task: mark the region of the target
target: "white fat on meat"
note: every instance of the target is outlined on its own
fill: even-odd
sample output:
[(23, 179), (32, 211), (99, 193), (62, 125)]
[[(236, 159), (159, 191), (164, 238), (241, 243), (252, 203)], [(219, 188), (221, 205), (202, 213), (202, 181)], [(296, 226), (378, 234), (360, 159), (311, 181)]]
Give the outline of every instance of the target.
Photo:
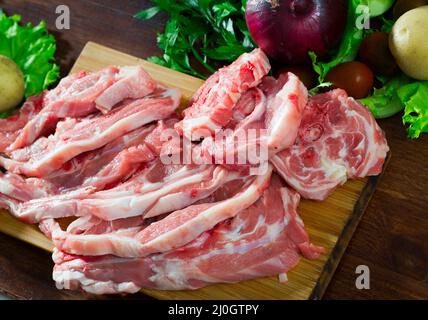
[(180, 247), (190, 242), (222, 221), (232, 218), (241, 211), (247, 208), (258, 200), (268, 186), (272, 170), (271, 166), (265, 175), (243, 178), (243, 185), (235, 195), (230, 198), (217, 202), (210, 202), (189, 206), (184, 209), (173, 212), (161, 220), (153, 223), (148, 226), (139, 226), (141, 221), (136, 220), (137, 226), (132, 226), (126, 229), (115, 230), (111, 233), (95, 234), (72, 234), (62, 231), (59, 225), (51, 220), (45, 224), (43, 228), (47, 229), (55, 246), (60, 250), (71, 254), (88, 255), (93, 256), (111, 254), (123, 257), (144, 257), (154, 253), (166, 252)]
[(339, 186), (345, 183), (348, 178), (360, 178), (380, 174), (389, 148), (386, 141), (384, 134), (367, 108), (348, 96), (345, 91), (338, 89), (327, 93), (311, 97), (303, 115), (302, 123), (299, 129), (298, 137), (294, 145), (274, 156), (271, 161), (277, 171), (289, 185), (299, 192), (305, 198), (317, 200), (323, 200)]
[[(311, 259), (317, 258), (323, 249), (311, 245), (296, 210), (299, 200), (298, 194), (284, 187), (278, 177), (274, 176), (268, 188), (263, 191), (260, 199), (247, 208), (242, 210), (235, 216), (216, 225), (213, 229), (203, 233), (191, 242), (179, 248), (160, 254), (152, 255), (142, 258), (123, 258), (110, 255), (90, 258), (58, 252), (54, 256), (54, 278), (59, 287), (78, 288), (85, 290), (87, 285), (96, 282), (101, 284), (97, 293), (113, 293), (127, 292), (128, 288), (147, 288), (165, 290), (176, 290), (195, 289), (216, 283), (232, 283), (260, 277), (277, 275), (286, 273), (298, 263), (301, 255)], [(125, 284), (122, 292), (119, 288), (119, 284)]]
[(20, 134), (23, 128), (34, 118), (40, 113), (43, 107), (43, 100), (45, 92), (39, 94), (28, 98), (21, 108), (9, 117), (5, 119), (0, 119), (0, 152), (6, 152), (7, 148), (15, 141)]
[[(149, 218), (183, 208), (209, 196), (225, 183), (236, 178), (236, 174), (230, 172), (224, 168), (212, 165), (199, 166), (191, 165), (175, 165), (165, 166), (160, 161), (156, 160), (127, 181), (111, 189), (95, 192), (93, 186), (88, 190), (92, 190), (91, 195), (84, 194), (83, 198), (78, 190), (62, 195), (28, 201), (22, 204), (19, 208), (13, 212), (19, 219), (33, 223), (49, 218), (57, 218), (73, 216), (92, 215), (105, 220), (112, 220), (142, 215)], [(165, 197), (176, 200), (168, 202), (161, 200)]]
[(66, 124), (68, 130), (58, 129), (56, 134), (46, 138), (41, 138), (29, 147), (11, 152), (11, 158), (0, 157), (0, 165), (14, 173), (35, 177), (42, 177), (51, 173), (60, 168), (66, 162), (82, 153), (102, 147), (120, 136), (154, 121), (164, 119), (170, 116), (179, 105), (181, 95), (179, 91), (174, 89), (168, 89), (149, 97), (124, 103), (123, 107), (118, 107), (111, 113)]
[(202, 137), (207, 137), (214, 133), (216, 129), (221, 129), (229, 123), (235, 106), (237, 102), (248, 89), (257, 86), (270, 69), (269, 60), (261, 49), (256, 49), (250, 53), (245, 53), (230, 65), (223, 68), (218, 71), (208, 79), (204, 85), (198, 90), (192, 99), (190, 106), (183, 111), (184, 119), (176, 125), (177, 130), (191, 140), (198, 140)]
[(95, 101), (97, 109), (101, 110), (104, 114), (108, 112), (116, 105), (122, 101), (129, 98), (134, 99), (142, 98), (155, 91), (157, 84), (145, 70), (140, 66), (129, 66), (127, 67), (121, 67), (119, 72), (116, 77), (116, 82), (105, 90), (97, 97)]
[(242, 165), (255, 165), (267, 160), (275, 154), (289, 147), (295, 142), (302, 117), (303, 112), (308, 100), (308, 92), (303, 83), (293, 73), (286, 73), (275, 79), (271, 77), (265, 77), (258, 88), (251, 88), (243, 94), (235, 107), (232, 119), (223, 135), (205, 138), (202, 144), (202, 151), (205, 155), (214, 158), (217, 163), (226, 164), (228, 168), (242, 168)]

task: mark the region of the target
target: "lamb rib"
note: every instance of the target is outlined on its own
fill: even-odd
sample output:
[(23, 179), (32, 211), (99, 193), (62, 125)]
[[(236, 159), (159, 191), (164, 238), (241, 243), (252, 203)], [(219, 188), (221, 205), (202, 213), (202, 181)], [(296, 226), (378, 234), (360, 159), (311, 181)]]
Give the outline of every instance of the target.
[(236, 173), (229, 173), (226, 169), (212, 165), (199, 166), (193, 165), (175, 165), (165, 166), (157, 159), (127, 181), (110, 189), (91, 193), (83, 192), (84, 197), (77, 191), (68, 194), (29, 201), (21, 205), (12, 212), (19, 218), (30, 223), (35, 223), (47, 218), (58, 218), (72, 216), (92, 215), (105, 220), (112, 220), (143, 215), (146, 219), (184, 208), (210, 195), (225, 183), (231, 180), (240, 179)]
[[(154, 156), (152, 152), (145, 147), (146, 140), (158, 126), (152, 125), (146, 125), (117, 138), (103, 147), (80, 155), (67, 162), (59, 169), (46, 176), (44, 179), (56, 185), (62, 192), (82, 186), (96, 186), (98, 190), (104, 189), (107, 183), (111, 184), (133, 174), (137, 168), (138, 163), (134, 157), (127, 159), (126, 154), (137, 154), (130, 151), (144, 147), (147, 153), (144, 157), (143, 153), (140, 162), (150, 161)], [(128, 164), (135, 164), (129, 167), (129, 172), (127, 173), (111, 169), (115, 168), (119, 169)]]
[[(224, 131), (220, 140), (218, 134), (214, 137), (205, 138), (202, 144), (203, 153), (216, 159), (216, 163), (228, 164), (228, 168), (235, 167), (242, 168), (242, 165), (249, 164), (254, 165), (261, 161), (266, 161), (274, 154), (292, 145), (296, 139), (303, 112), (308, 100), (308, 92), (302, 82), (292, 72), (280, 76), (279, 80), (269, 77), (264, 78), (260, 88), (251, 88), (241, 97), (236, 106), (228, 131)], [(251, 158), (250, 154), (260, 154), (265, 151), (265, 159)], [(240, 159), (245, 155), (245, 159)]]
[(273, 157), (271, 161), (277, 171), (289, 185), (299, 192), (305, 198), (317, 200), (323, 200), (340, 185), (346, 182), (348, 178), (360, 178), (381, 173), (382, 167), (389, 149), (384, 134), (367, 108), (348, 96), (345, 91), (338, 89), (330, 92), (312, 97), (304, 111), (302, 123), (299, 129), (298, 137), (294, 145)]
[(177, 130), (186, 137), (191, 140), (198, 140), (202, 137), (208, 136), (214, 133), (216, 129), (221, 129), (228, 124), (231, 118), (234, 106), (244, 92), (250, 88), (258, 85), (262, 79), (270, 71), (270, 65), (267, 57), (261, 49), (256, 49), (250, 53), (245, 53), (230, 65), (221, 69), (208, 79), (205, 83), (196, 93), (193, 98), (189, 107), (183, 111), (184, 119), (176, 125)]
[[(67, 193), (77, 188), (88, 187), (93, 187), (94, 191), (112, 187), (118, 183), (125, 181), (137, 171), (144, 163), (149, 162), (158, 156), (144, 143), (144, 139), (156, 128), (153, 124), (133, 131), (131, 133), (121, 137), (103, 148), (87, 153), (82, 157), (75, 158), (66, 163), (59, 171), (44, 179), (40, 178), (25, 178), (19, 175), (11, 173), (4, 174), (0, 174), (0, 193), (5, 201), (1, 206), (10, 210), (15, 211), (19, 203), (36, 199)], [(8, 206), (13, 203), (12, 207)], [(11, 199), (15, 199), (12, 203)]]
[(126, 67), (122, 68), (112, 67), (108, 67), (97, 72), (89, 73), (83, 71), (69, 76), (61, 80), (58, 86), (54, 89), (46, 93), (43, 100), (43, 109), (38, 115), (30, 120), (20, 132), (14, 141), (7, 149), (10, 152), (28, 146), (41, 136), (55, 129), (55, 125), (62, 119), (69, 117), (74, 118), (85, 116), (96, 112), (97, 108), (104, 111), (110, 110), (116, 104), (127, 98), (141, 98), (153, 92), (156, 87), (155, 81), (140, 67)]
[(241, 211), (247, 208), (257, 201), (269, 184), (272, 168), (263, 176), (250, 176), (243, 179), (242, 186), (235, 195), (221, 201), (196, 204), (170, 214), (161, 220), (153, 223), (148, 226), (141, 226), (142, 219), (136, 220), (137, 225), (132, 225), (125, 229), (116, 230), (112, 232), (99, 234), (72, 234), (62, 231), (59, 224), (50, 219), (41, 222), (42, 229), (49, 230), (45, 233), (50, 234), (56, 248), (67, 253), (94, 256), (110, 254), (123, 257), (144, 257), (154, 253), (161, 253), (176, 249), (190, 242), (222, 221), (232, 218)]
[(104, 113), (108, 112), (116, 105), (125, 99), (129, 98), (134, 99), (142, 98), (155, 91), (157, 84), (145, 70), (140, 66), (135, 66), (129, 67), (121, 67), (119, 72), (116, 77), (117, 81), (100, 94), (95, 101), (96, 107)]
[(142, 258), (123, 258), (110, 255), (99, 257), (89, 257), (67, 254), (56, 249), (53, 256), (55, 264), (53, 275), (59, 289), (82, 289), (88, 292), (97, 294), (114, 293), (133, 293), (143, 288), (166, 290), (180, 290), (195, 289), (216, 283), (232, 283), (260, 277), (282, 274), (293, 268), (300, 259), (299, 253), (310, 259), (316, 259), (324, 250), (312, 245), (296, 210), (299, 200), (298, 194), (284, 187), (278, 177), (273, 177), (271, 184), (263, 193), (262, 197), (253, 205), (241, 211), (233, 218), (220, 223), (185, 246), (160, 254), (152, 255)]
[(38, 95), (28, 98), (21, 108), (16, 113), (5, 119), (0, 119), (0, 152), (5, 152), (8, 147), (14, 142), (20, 133), (22, 129), (27, 125), (27, 123), (37, 116), (43, 107), (43, 99), (45, 92), (43, 92)]
[(153, 121), (164, 119), (171, 115), (178, 106), (181, 95), (178, 90), (168, 89), (146, 98), (134, 100), (114, 109), (111, 113), (88, 118), (80, 121), (69, 119), (59, 124), (55, 134), (47, 138), (41, 138), (29, 147), (12, 152), (11, 159), (0, 156), (0, 164), (10, 172), (36, 177), (43, 177), (58, 169), (69, 160), (85, 152), (100, 148), (118, 137)]

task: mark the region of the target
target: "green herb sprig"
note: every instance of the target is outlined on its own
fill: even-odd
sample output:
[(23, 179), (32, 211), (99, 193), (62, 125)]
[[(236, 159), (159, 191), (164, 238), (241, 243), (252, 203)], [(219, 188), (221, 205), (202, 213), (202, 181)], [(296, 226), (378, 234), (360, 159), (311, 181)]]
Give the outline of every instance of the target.
[(155, 6), (140, 12), (134, 16), (139, 19), (150, 19), (162, 11), (166, 12), (169, 18), (162, 33), (158, 34), (157, 41), (158, 45), (163, 51), (163, 55), (150, 57), (149, 61), (189, 74), (205, 79), (209, 75), (213, 73), (218, 69), (218, 64), (227, 64), (233, 61), (243, 53), (250, 51), (255, 47), (246, 25), (245, 18), (245, 12), (246, 0), (231, 0), (227, 1), (211, 0), (184, 0), (180, 1), (170, 0), (152, 0)]

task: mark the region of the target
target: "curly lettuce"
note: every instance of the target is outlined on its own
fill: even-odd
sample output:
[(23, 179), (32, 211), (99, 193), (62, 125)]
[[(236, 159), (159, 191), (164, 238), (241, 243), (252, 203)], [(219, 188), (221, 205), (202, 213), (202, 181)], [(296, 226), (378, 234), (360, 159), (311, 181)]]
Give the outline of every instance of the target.
[(408, 136), (413, 139), (419, 138), (422, 133), (428, 133), (428, 81), (418, 81), (403, 86), (399, 88), (397, 93), (401, 103), (405, 106), (404, 110), (403, 123), (408, 126)]
[(7, 16), (0, 8), (0, 54), (8, 57), (16, 63), (24, 74), (25, 86), (25, 98), (39, 93), (53, 83), (56, 82), (60, 75), (59, 70), (59, 66), (55, 64), (54, 59), (56, 48), (55, 38), (47, 33), (46, 24), (42, 21), (37, 26), (33, 26), (29, 23), (24, 26), (20, 25), (21, 18), (19, 15)]
[(401, 74), (385, 82), (384, 86), (378, 89), (374, 89), (374, 93), (370, 96), (359, 101), (369, 108), (375, 118), (380, 119), (391, 117), (404, 109), (404, 106), (397, 95), (398, 89), (407, 84), (412, 80), (403, 74)]

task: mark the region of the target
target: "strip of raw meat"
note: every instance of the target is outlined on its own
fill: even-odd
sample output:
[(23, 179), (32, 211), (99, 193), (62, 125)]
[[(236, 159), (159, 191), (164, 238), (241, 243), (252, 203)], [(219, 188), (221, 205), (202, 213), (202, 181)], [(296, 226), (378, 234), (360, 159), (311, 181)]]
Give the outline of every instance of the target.
[(146, 219), (184, 208), (210, 195), (225, 183), (238, 178), (236, 173), (229, 173), (226, 169), (212, 165), (199, 166), (191, 165), (175, 165), (165, 166), (159, 161), (155, 161), (126, 182), (108, 190), (99, 191), (83, 198), (65, 195), (33, 200), (22, 204), (18, 209), (13, 212), (18, 218), (31, 223), (35, 223), (47, 218), (56, 218), (72, 216), (93, 215), (104, 220), (112, 220), (143, 215)]
[[(23, 204), (28, 203), (35, 200), (26, 200), (23, 202), (22, 200), (9, 197), (6, 191), (6, 194), (0, 193), (0, 207), (9, 210), (11, 214), (18, 218), (19, 218), (19, 213), (22, 209)], [(55, 198), (58, 201), (63, 201), (66, 199), (84, 199), (97, 190), (93, 187), (86, 187), (71, 191), (66, 194), (62, 195), (56, 195)], [(29, 198), (40, 198), (45, 191), (47, 198), (42, 199), (49, 199), (51, 192), (48, 185), (43, 185), (43, 189), (37, 192), (36, 191), (30, 192), (21, 192), (21, 195), (27, 196)], [(34, 185), (40, 185), (36, 178)], [(27, 181), (25, 186), (32, 187)], [(11, 194), (14, 191), (10, 191)], [(18, 194), (17, 198), (20, 198)]]
[[(114, 170), (107, 170), (106, 167), (114, 168), (121, 168), (129, 161), (126, 157), (128, 150), (140, 145), (145, 146), (145, 141), (159, 126), (152, 125), (144, 126), (133, 131), (118, 138), (101, 148), (88, 152), (82, 154), (74, 158), (67, 162), (59, 169), (44, 178), (58, 187), (61, 191), (65, 191), (82, 186), (97, 186), (97, 190), (106, 187), (97, 182), (99, 178), (105, 179), (106, 178), (112, 183), (132, 174), (135, 172), (133, 168), (129, 167), (130, 171), (129, 174), (124, 175)], [(153, 156), (152, 152), (147, 151), (147, 157), (144, 161), (149, 160)], [(133, 161), (128, 164), (136, 163)]]
[(47, 197), (53, 194), (57, 194), (58, 190), (56, 186), (45, 180), (36, 178), (28, 178), (26, 179), (22, 176), (11, 173), (5, 173), (7, 174), (0, 173), (0, 194), (7, 196), (18, 201), (28, 201), (34, 199), (40, 198)]
[(193, 98), (190, 106), (183, 111), (184, 119), (176, 127), (178, 131), (189, 139), (194, 140), (198, 140), (202, 137), (211, 136), (217, 129), (221, 129), (228, 124), (232, 116), (234, 106), (240, 98), (242, 94), (250, 88), (258, 85), (263, 77), (270, 71), (270, 65), (268, 59), (261, 49), (255, 49), (253, 52), (244, 54), (230, 65), (221, 69), (208, 79), (204, 85), (198, 90)]
[(43, 100), (43, 111), (27, 123), (14, 142), (9, 146), (8, 151), (19, 149), (29, 145), (42, 135), (55, 128), (56, 123), (61, 119), (68, 117), (76, 117), (85, 116), (96, 111), (95, 99), (107, 88), (115, 82), (115, 76), (120, 70), (114, 67), (109, 67), (94, 73), (88, 73), (83, 71), (69, 76), (61, 80), (56, 88), (46, 93)]
[(380, 174), (384, 162), (389, 149), (384, 134), (367, 108), (348, 96), (345, 91), (338, 89), (330, 92), (312, 97), (305, 109), (302, 122), (296, 143), (291, 147), (274, 156), (271, 161), (275, 167), (276, 171), (283, 177), (288, 184), (300, 193), (303, 197), (316, 200), (323, 200), (340, 185), (346, 182), (347, 178), (361, 178), (367, 176)]
[[(17, 203), (62, 194), (69, 192), (78, 187), (93, 187), (97, 190), (102, 190), (106, 188), (111, 187), (120, 182), (125, 181), (131, 176), (146, 162), (150, 162), (157, 156), (144, 144), (144, 140), (150, 132), (152, 134), (157, 126), (152, 125), (143, 127), (117, 139), (103, 148), (87, 153), (80, 160), (78, 156), (67, 163), (57, 172), (45, 179), (37, 178), (26, 178), (12, 173), (0, 174), (0, 193), (7, 201), (1, 206), (13, 211), (16, 207)], [(11, 208), (7, 208), (11, 198), (16, 200)]]
[(101, 147), (117, 138), (150, 122), (166, 118), (171, 115), (178, 106), (181, 95), (177, 89), (169, 89), (145, 98), (125, 103), (108, 114), (95, 117), (86, 118), (80, 121), (69, 119), (58, 124), (56, 134), (45, 138), (41, 138), (29, 147), (12, 152), (11, 159), (0, 157), (0, 165), (14, 173), (37, 177), (43, 177), (60, 168), (65, 163), (78, 155)]
[(109, 67), (93, 73), (82, 72), (69, 76), (63, 79), (56, 88), (50, 91), (45, 95), (43, 103), (43, 111), (36, 117), (27, 123), (14, 142), (9, 146), (8, 151), (16, 150), (29, 145), (41, 136), (52, 131), (59, 120), (69, 117), (74, 118), (85, 116), (95, 112), (97, 108), (103, 111), (108, 111), (116, 104), (127, 98), (141, 98), (153, 92), (156, 87), (155, 81), (140, 67), (125, 67), (121, 68), (113, 67)]
[(120, 152), (109, 164), (104, 167), (94, 176), (87, 178), (82, 185), (83, 187), (90, 186), (96, 187), (98, 191), (115, 184), (121, 180), (125, 181), (135, 173), (142, 164), (154, 160), (156, 156), (152, 152), (146, 145), (139, 145), (137, 146), (131, 147)]
[(121, 67), (118, 75), (117, 76), (117, 82), (112, 85), (99, 95), (95, 101), (96, 107), (104, 113), (106, 113), (112, 109), (115, 105), (127, 98), (137, 99), (146, 96), (156, 90), (157, 84), (141, 66), (135, 66), (129, 67)]
[(11, 143), (13, 143), (19, 134), (21, 129), (42, 110), (42, 105), (43, 99), (45, 92), (38, 95), (28, 98), (21, 108), (16, 113), (9, 117), (5, 119), (0, 119), (0, 152), (4, 152)]
[(282, 274), (293, 268), (300, 261), (299, 253), (310, 259), (316, 259), (324, 249), (312, 245), (296, 210), (299, 200), (298, 194), (282, 186), (278, 178), (274, 177), (269, 187), (255, 204), (237, 214), (234, 218), (224, 221), (183, 247), (161, 254), (153, 255), (143, 258), (122, 258), (113, 256), (91, 257), (72, 255), (56, 250), (53, 256), (55, 264), (53, 275), (59, 289), (82, 289), (88, 292), (99, 294), (106, 293), (136, 292), (142, 288), (150, 288), (164, 290), (174, 290), (195, 289), (216, 283), (232, 283), (260, 277)]
[(52, 220), (42, 222), (43, 228), (48, 230), (57, 249), (68, 253), (94, 256), (112, 254), (123, 257), (143, 257), (155, 253), (166, 252), (180, 247), (190, 242), (222, 221), (232, 218), (241, 211), (247, 208), (257, 201), (268, 186), (272, 171), (271, 167), (265, 175), (259, 176), (246, 177), (236, 194), (222, 201), (197, 204), (174, 212), (163, 219), (146, 226), (140, 227), (142, 219), (136, 221), (138, 225), (108, 233), (96, 234), (70, 234), (61, 230), (60, 226)]
[[(282, 74), (278, 81), (277, 90), (271, 87), (270, 91), (265, 92), (268, 98), (265, 119), (265, 127), (268, 131), (268, 148), (274, 152), (278, 152), (292, 145), (296, 140), (298, 131), (302, 118), (302, 114), (308, 100), (308, 91), (302, 82), (292, 73)], [(285, 83), (282, 87), (282, 83)]]
[(221, 138), (217, 132), (215, 137), (204, 138), (202, 150), (216, 159), (214, 163), (228, 164), (229, 169), (231, 164), (240, 167), (246, 164), (256, 165), (260, 162), (267, 161), (269, 157), (290, 146), (295, 142), (301, 121), (303, 111), (307, 103), (308, 93), (302, 82), (292, 73), (282, 74), (278, 81), (270, 77), (265, 78), (260, 86), (263, 90), (256, 88), (249, 89), (237, 103), (230, 130), (225, 130)]

